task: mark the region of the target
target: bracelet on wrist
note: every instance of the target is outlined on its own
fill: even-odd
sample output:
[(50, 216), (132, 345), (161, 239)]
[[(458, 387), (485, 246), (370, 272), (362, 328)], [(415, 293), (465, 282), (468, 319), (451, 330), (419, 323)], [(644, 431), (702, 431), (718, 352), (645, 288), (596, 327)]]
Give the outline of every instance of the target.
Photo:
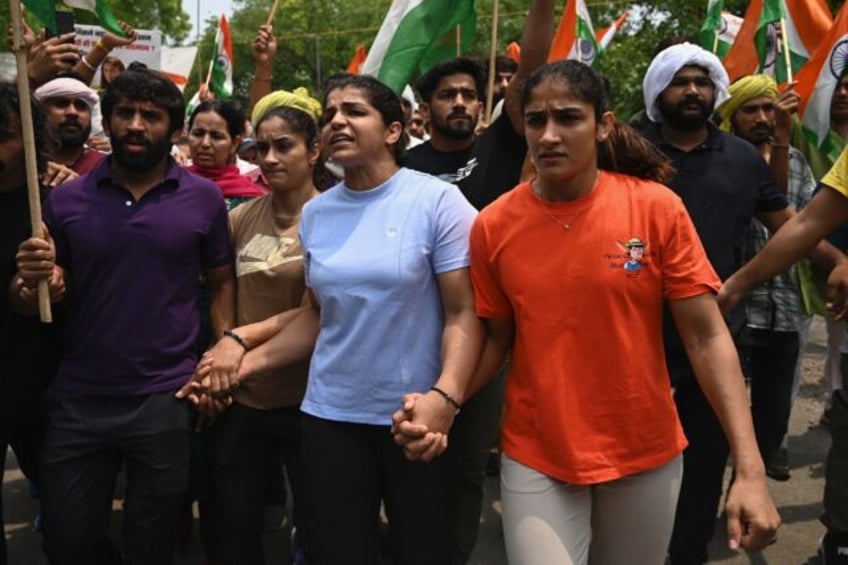
[(230, 329), (226, 329), (223, 331), (223, 335), (230, 338), (238, 343), (246, 351), (250, 350), (249, 349), (244, 339), (239, 335)]
[(95, 47), (102, 49), (103, 51), (110, 52), (111, 48), (106, 45), (103, 41), (102, 39), (99, 39), (95, 45)]
[(460, 411), (461, 407), (459, 403), (453, 396), (448, 393), (437, 386), (433, 386), (430, 390), (436, 392), (444, 398), (446, 402), (455, 408), (457, 415)]
[(87, 56), (82, 56), (80, 59), (83, 65), (93, 72), (96, 71), (96, 67), (91, 64), (87, 59)]

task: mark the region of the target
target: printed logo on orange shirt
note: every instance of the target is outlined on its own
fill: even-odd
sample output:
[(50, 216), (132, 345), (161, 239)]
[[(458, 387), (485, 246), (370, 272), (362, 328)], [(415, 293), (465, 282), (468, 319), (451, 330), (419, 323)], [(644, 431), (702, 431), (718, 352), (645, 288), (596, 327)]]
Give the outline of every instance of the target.
[(627, 254), (620, 257), (627, 260), (622, 263), (611, 263), (611, 266), (619, 267), (620, 266), (628, 277), (634, 278), (639, 276), (645, 259), (645, 253), (649, 245), (638, 237), (633, 237), (625, 242), (620, 241), (616, 241), (617, 246)]

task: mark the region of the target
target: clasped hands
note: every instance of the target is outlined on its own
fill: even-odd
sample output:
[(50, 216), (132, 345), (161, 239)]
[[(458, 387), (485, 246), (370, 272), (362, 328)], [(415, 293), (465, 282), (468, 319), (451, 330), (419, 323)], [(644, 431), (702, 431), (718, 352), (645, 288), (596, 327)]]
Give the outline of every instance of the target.
[(396, 443), (403, 447), (406, 459), (428, 462), (444, 452), (448, 446), (448, 433), (456, 415), (456, 409), (441, 395), (432, 390), (426, 393), (411, 393), (404, 395), (402, 408), (393, 414), (391, 432)]

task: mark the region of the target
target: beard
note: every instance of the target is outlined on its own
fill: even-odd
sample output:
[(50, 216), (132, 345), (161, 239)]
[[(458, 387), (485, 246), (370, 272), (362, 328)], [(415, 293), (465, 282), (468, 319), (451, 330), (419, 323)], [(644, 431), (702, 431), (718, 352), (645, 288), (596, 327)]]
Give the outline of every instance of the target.
[(746, 138), (747, 140), (756, 145), (764, 144), (770, 141), (774, 134), (774, 127), (767, 124), (763, 124), (754, 127)]
[[(669, 103), (660, 98), (659, 103), (659, 109), (664, 121), (677, 129), (685, 131), (691, 131), (699, 129), (704, 126), (712, 114), (712, 104), (708, 104), (704, 101), (696, 98), (687, 98), (675, 104)], [(691, 104), (697, 104), (700, 110), (694, 114), (685, 112), (684, 107)]]
[[(476, 127), (476, 119), (472, 114), (465, 112), (456, 112), (448, 115), (443, 119), (433, 119), (431, 123), (431, 128), (449, 139), (460, 140), (468, 139), (474, 135)], [(457, 117), (468, 117), (467, 125), (462, 125), (451, 122), (451, 119)]]
[[(129, 171), (139, 173), (149, 172), (162, 162), (170, 152), (172, 144), (169, 139), (162, 139), (151, 141), (139, 136), (129, 134), (122, 137), (110, 134), (110, 140), (113, 150), (112, 156), (119, 166)], [(129, 152), (125, 147), (129, 144), (137, 144), (144, 145), (147, 150), (137, 153)]]
[(90, 126), (85, 128), (80, 122), (64, 122), (57, 127), (57, 136), (63, 148), (75, 148), (82, 147), (89, 138), (91, 130)]

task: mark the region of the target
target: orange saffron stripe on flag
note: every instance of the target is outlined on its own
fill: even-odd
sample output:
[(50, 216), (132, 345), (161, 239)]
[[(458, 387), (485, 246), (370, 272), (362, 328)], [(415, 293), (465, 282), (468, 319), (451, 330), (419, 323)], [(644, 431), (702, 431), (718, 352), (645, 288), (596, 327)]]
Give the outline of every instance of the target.
[(745, 76), (755, 73), (759, 65), (759, 61), (754, 40), (758, 26), (763, 5), (763, 0), (752, 0), (750, 4), (738, 33), (723, 62), (731, 83)]
[(801, 99), (798, 115), (803, 117), (824, 66), (830, 64), (829, 57), (836, 41), (848, 33), (848, 4), (843, 4), (827, 35), (822, 38), (817, 49), (813, 53), (811, 57), (801, 70), (794, 77), (798, 83), (795, 89)]
[(566, 59), (570, 53), (576, 38), (577, 20), (577, 0), (568, 0), (551, 46), (548, 58), (548, 62)]
[(829, 31), (833, 23), (830, 11), (824, 0), (784, 0), (787, 11), (793, 22), (802, 42), (811, 55), (819, 45), (822, 37)]
[(520, 63), (521, 48), (519, 44), (513, 41), (507, 45), (507, 56), (516, 63)]
[(351, 59), (347, 68), (347, 72), (351, 74), (360, 74), (361, 67), (363, 63), (367, 57), (367, 53), (364, 44), (359, 44), (356, 48), (354, 55)]

